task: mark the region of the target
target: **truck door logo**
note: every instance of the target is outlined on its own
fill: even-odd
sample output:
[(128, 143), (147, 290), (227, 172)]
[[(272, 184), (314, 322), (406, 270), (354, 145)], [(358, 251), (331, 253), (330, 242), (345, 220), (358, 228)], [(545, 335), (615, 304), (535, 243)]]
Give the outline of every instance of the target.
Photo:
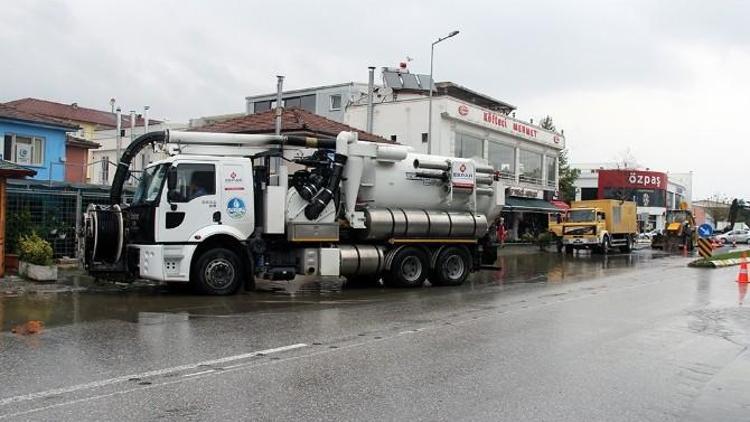
[(230, 217), (235, 219), (239, 219), (245, 216), (246, 212), (246, 207), (244, 202), (241, 198), (234, 197), (228, 201), (227, 208), (227, 213)]

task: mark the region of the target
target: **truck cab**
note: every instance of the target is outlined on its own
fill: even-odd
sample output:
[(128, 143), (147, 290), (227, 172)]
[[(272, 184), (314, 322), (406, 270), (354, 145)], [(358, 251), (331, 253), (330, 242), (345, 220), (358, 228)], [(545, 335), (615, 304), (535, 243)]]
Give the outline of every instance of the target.
[(231, 157), (189, 156), (172, 157), (158, 162), (145, 169), (129, 209), (130, 218), (126, 225), (131, 241), (126, 247), (126, 252), (131, 258), (131, 273), (141, 278), (170, 281), (188, 281), (190, 276), (190, 264), (197, 247), (203, 240), (219, 235), (225, 243), (241, 243), (254, 232), (253, 187), (252, 163), (249, 158)]
[(564, 249), (566, 253), (571, 253), (576, 249), (589, 249), (599, 253), (608, 253), (612, 247), (618, 247), (624, 252), (630, 252), (637, 229), (635, 206), (634, 202), (614, 200), (590, 200), (573, 202), (562, 225), (562, 237), (558, 242), (558, 252)]

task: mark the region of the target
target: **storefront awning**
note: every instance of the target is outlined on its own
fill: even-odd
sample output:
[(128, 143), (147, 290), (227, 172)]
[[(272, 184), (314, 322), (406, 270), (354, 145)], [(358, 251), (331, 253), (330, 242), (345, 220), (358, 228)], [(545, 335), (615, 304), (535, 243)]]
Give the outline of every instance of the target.
[(566, 202), (559, 200), (553, 200), (549, 201), (551, 204), (563, 211), (567, 211), (570, 207)]
[(549, 202), (540, 199), (532, 198), (506, 197), (506, 202), (503, 210), (526, 212), (548, 213), (550, 212), (559, 213), (560, 209)]

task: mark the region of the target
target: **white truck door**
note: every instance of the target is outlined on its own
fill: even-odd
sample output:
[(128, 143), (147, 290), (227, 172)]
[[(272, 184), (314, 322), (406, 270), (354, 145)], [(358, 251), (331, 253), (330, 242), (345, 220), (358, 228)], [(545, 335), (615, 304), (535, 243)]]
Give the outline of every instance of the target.
[(204, 227), (217, 224), (214, 220), (214, 214), (219, 211), (218, 204), (219, 196), (217, 192), (219, 184), (217, 178), (217, 164), (211, 163), (202, 163), (178, 162), (170, 171), (176, 172), (176, 186), (170, 191), (166, 185), (157, 214), (157, 242), (187, 242), (196, 241), (190, 237), (197, 231)]
[(243, 238), (249, 237), (254, 232), (254, 212), (252, 168), (249, 161), (246, 163), (222, 163), (220, 173), (221, 186), (220, 184), (221, 198), (217, 208), (221, 212), (222, 218), (222, 223), (234, 227), (241, 233)]

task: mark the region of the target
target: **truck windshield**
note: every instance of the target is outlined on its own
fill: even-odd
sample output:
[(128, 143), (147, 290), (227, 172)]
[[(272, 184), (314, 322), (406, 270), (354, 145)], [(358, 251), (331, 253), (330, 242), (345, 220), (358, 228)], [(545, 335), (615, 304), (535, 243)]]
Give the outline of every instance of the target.
[(144, 170), (141, 180), (134, 194), (132, 205), (151, 205), (158, 198), (168, 167), (167, 163), (155, 166), (151, 167)]
[(566, 222), (577, 223), (587, 222), (591, 222), (596, 220), (594, 210), (590, 209), (582, 209), (578, 210), (569, 210), (567, 217)]
[(675, 223), (673, 222), (681, 223), (687, 220), (687, 213), (685, 212), (680, 212), (672, 211), (668, 213), (667, 218), (667, 223)]

